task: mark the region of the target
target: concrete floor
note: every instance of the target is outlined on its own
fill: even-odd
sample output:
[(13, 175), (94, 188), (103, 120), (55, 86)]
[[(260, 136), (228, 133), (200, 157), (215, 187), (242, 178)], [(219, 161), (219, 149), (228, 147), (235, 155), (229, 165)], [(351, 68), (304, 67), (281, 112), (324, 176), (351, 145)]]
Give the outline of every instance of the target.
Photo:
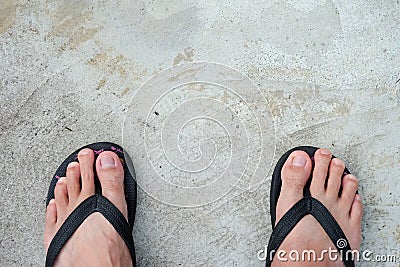
[[(0, 0), (0, 140), (0, 214), (0, 266), (41, 266), (45, 256), (42, 246), (46, 191), (53, 172), (69, 153), (87, 143), (106, 140), (124, 144), (133, 158), (141, 187), (138, 196), (138, 209), (134, 232), (139, 266), (263, 266), (256, 253), (264, 247), (271, 232), (269, 213), (269, 182), (272, 171), (271, 166), (284, 151), (293, 146), (307, 144), (327, 147), (345, 160), (350, 170), (359, 177), (361, 194), (365, 205), (362, 249), (379, 254), (399, 254), (400, 232), (400, 167), (400, 118), (399, 114), (400, 94), (399, 72), (400, 60), (400, 1), (348, 1), (326, 0), (298, 1), (148, 1), (44, 1)], [(220, 177), (236, 179), (207, 189), (212, 193), (183, 190), (178, 192), (177, 188), (201, 188)], [(238, 71), (232, 71), (221, 65), (202, 64), (186, 72), (180, 64), (197, 61), (221, 63)], [(165, 188), (151, 179), (161, 178), (177, 186)], [(175, 67), (155, 76), (142, 87), (139, 86), (158, 72), (171, 66)], [(181, 84), (189, 78), (200, 79), (203, 83)], [(168, 92), (161, 86), (174, 85), (181, 85)], [(400, 266), (399, 259), (397, 263), (382, 263), (378, 266)], [(374, 266), (378, 264), (364, 262), (360, 266)], [(244, 178), (236, 183), (238, 172)], [(205, 169), (196, 168), (195, 160)], [(252, 87), (246, 77), (255, 82)], [(220, 170), (232, 170), (228, 175)]]

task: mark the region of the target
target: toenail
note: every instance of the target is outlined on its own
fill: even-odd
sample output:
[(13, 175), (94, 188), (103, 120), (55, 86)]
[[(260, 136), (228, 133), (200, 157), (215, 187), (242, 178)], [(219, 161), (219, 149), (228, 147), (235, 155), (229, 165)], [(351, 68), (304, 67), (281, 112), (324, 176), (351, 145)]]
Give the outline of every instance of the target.
[(361, 201), (361, 198), (359, 194), (356, 194), (355, 197), (356, 200)]
[(80, 155), (85, 155), (89, 154), (90, 151), (88, 149), (84, 149), (80, 151), (79, 154)]
[(357, 178), (353, 175), (348, 175), (347, 177), (352, 180), (355, 181), (357, 181)]
[(109, 167), (116, 166), (114, 159), (114, 158), (108, 155), (104, 155), (100, 160), (101, 166), (105, 167)]
[(339, 159), (336, 158), (332, 160), (335, 165), (342, 166), (344, 163)]
[(320, 152), (321, 154), (326, 155), (331, 155), (331, 153), (328, 149), (322, 148), (321, 147)]
[(307, 159), (305, 157), (301, 156), (295, 156), (292, 161), (292, 165), (300, 167), (304, 167), (306, 165), (307, 161)]
[(70, 168), (74, 168), (76, 165), (76, 163), (74, 162), (70, 162), (72, 163), (69, 163), (67, 167)]

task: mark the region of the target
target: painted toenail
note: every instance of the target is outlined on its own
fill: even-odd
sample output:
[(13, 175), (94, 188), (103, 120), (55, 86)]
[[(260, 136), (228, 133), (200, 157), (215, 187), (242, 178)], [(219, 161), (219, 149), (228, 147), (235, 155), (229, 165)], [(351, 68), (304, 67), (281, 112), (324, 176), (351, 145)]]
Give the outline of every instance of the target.
[(307, 161), (305, 157), (301, 156), (295, 156), (292, 161), (292, 165), (300, 167), (304, 167), (306, 165)]
[(115, 163), (114, 158), (108, 155), (104, 155), (101, 159), (100, 162), (103, 167), (110, 167), (115, 166)]
[(331, 154), (329, 150), (324, 148), (322, 148), (321, 150), (320, 148), (320, 153), (324, 155), (330, 155)]

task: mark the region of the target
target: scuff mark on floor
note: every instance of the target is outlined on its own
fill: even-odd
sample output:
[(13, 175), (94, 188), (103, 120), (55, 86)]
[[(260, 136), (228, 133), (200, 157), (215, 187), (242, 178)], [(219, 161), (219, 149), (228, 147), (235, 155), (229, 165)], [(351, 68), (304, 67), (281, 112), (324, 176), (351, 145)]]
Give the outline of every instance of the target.
[(0, 34), (4, 33), (5, 32), (15, 23), (16, 15), (16, 2), (18, 1), (12, 0), (2, 0), (0, 3)]

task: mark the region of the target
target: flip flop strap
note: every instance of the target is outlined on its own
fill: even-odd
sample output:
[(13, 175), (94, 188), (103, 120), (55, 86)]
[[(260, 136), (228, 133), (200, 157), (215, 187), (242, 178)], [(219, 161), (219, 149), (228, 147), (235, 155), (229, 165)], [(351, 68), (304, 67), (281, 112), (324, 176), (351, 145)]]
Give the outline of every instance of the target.
[(351, 247), (344, 233), (339, 225), (327, 208), (319, 201), (311, 196), (308, 196), (303, 198), (290, 208), (288, 212), (281, 218), (275, 227), (271, 236), (267, 249), (266, 266), (270, 266), (274, 255), (284, 240), (299, 221), (305, 216), (309, 214), (313, 216), (318, 221), (330, 238), (338, 251), (346, 267), (355, 267), (354, 262), (352, 258)]
[(87, 217), (93, 213), (98, 212), (102, 214), (111, 224), (125, 242), (130, 252), (133, 261), (135, 257), (134, 243), (130, 226), (121, 212), (106, 198), (99, 194), (95, 194), (85, 200), (69, 215), (56, 234), (50, 244), (46, 257), (46, 267), (51, 267), (60, 251), (68, 240), (79, 227)]

